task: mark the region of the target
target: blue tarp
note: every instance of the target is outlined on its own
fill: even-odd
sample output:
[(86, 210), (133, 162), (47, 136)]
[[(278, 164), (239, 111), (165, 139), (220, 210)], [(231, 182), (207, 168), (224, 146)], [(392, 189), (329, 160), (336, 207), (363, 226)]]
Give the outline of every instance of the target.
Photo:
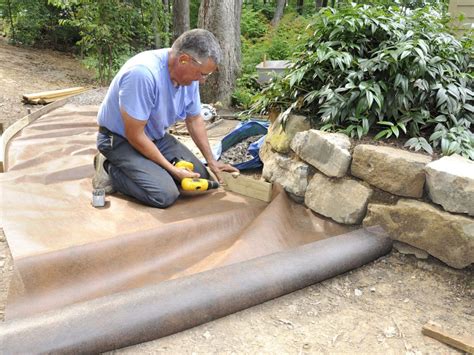
[(258, 168), (263, 165), (258, 154), (259, 150), (263, 143), (268, 130), (269, 122), (256, 120), (250, 120), (239, 124), (236, 128), (222, 139), (220, 143), (213, 147), (213, 154), (216, 159), (220, 158), (221, 154), (236, 144), (251, 136), (259, 135), (263, 135), (260, 139), (255, 142), (251, 143), (248, 149), (248, 152), (253, 158), (247, 161), (232, 165), (241, 170)]

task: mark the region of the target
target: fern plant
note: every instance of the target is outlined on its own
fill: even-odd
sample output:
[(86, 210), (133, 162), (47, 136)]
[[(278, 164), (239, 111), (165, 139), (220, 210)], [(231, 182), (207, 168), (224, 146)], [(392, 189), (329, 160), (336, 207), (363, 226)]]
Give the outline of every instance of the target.
[(316, 128), (343, 132), (352, 137), (360, 138), (370, 133), (375, 135), (374, 139), (385, 139), (393, 136), (412, 138), (406, 146), (431, 152), (431, 148), (440, 148), (443, 154), (459, 153), (472, 159), (474, 151), (472, 125), (474, 120), (473, 63), (473, 45), (470, 36), (459, 40), (448, 32), (445, 19), (432, 9), (426, 8), (401, 12), (398, 8), (389, 8), (361, 5), (352, 5), (337, 10), (328, 8), (321, 10), (312, 26), (314, 32), (285, 77), (273, 83), (256, 96), (251, 109), (259, 112), (277, 109), (287, 114), (292, 111), (297, 111), (308, 116)]

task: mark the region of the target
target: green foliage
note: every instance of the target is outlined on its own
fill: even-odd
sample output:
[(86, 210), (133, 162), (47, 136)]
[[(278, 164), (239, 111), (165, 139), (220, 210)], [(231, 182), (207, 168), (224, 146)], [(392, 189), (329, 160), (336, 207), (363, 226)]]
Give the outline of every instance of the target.
[[(145, 49), (150, 49), (154, 47), (155, 34), (154, 30), (158, 30), (165, 45), (170, 36), (165, 31), (164, 27), (169, 18), (165, 15), (161, 1), (147, 0), (124, 1), (120, 0), (103, 0), (99, 1), (87, 0), (48, 0), (51, 4), (62, 10), (67, 15), (60, 21), (61, 25), (74, 27), (80, 32), (80, 40), (76, 43), (87, 56), (86, 64), (96, 69), (101, 83), (106, 84), (126, 60), (134, 54)], [(155, 29), (155, 24), (160, 26)]]
[(25, 2), (18, 5), (17, 10), (18, 12), (15, 18), (14, 24), (16, 32), (16, 36), (13, 38), (13, 42), (29, 45), (35, 44), (41, 34), (41, 30), (47, 21), (48, 17), (47, 9), (39, 2)]
[(288, 113), (292, 110), (302, 112), (310, 117), (314, 126), (327, 130), (341, 131), (352, 137), (360, 138), (370, 133), (376, 134), (375, 139), (404, 136), (418, 138), (408, 141), (408, 146), (429, 151), (426, 143), (428, 139), (434, 148), (440, 147), (444, 154), (458, 153), (472, 159), (474, 150), (473, 135), (470, 131), (474, 118), (473, 39), (457, 39), (447, 32), (445, 19), (430, 8), (400, 11), (399, 9), (356, 5), (337, 10), (324, 8), (313, 24), (314, 35), (306, 41), (305, 46), (287, 76), (271, 85), (256, 96), (252, 107), (252, 111), (267, 111), (272, 108), (277, 108)]
[(306, 30), (310, 20), (298, 15), (294, 12), (289, 12), (283, 17), (278, 26), (271, 34), (271, 42), (268, 51), (269, 57), (273, 60), (279, 60), (290, 59), (293, 57), (293, 53), (300, 51), (307, 39), (310, 35), (310, 31)]
[(70, 49), (79, 38), (78, 31), (69, 26), (61, 26), (59, 22), (64, 15), (58, 8), (49, 5), (47, 0), (0, 0), (0, 12), (3, 19), (4, 29), (5, 33), (13, 43), (41, 47), (47, 47), (64, 50)]
[(237, 83), (236, 88), (232, 96), (232, 105), (238, 107), (244, 108), (245, 109), (249, 107), (252, 102), (253, 96), (260, 90), (260, 86), (257, 80), (257, 76), (256, 72), (251, 74), (245, 74), (241, 75), (241, 77), (237, 79)]
[(196, 28), (197, 26), (199, 11), (200, 4), (201, 0), (190, 0), (190, 28)]
[[(260, 63), (265, 58), (268, 60), (278, 60), (291, 59), (294, 52), (301, 48), (305, 38), (311, 33), (305, 29), (310, 21), (305, 18), (300, 16), (293, 12), (289, 12), (284, 15), (277, 29), (272, 29), (268, 20), (263, 17), (260, 12), (253, 11), (248, 8), (244, 9), (242, 16), (242, 24), (255, 24), (251, 26), (246, 25), (241, 27), (242, 53), (242, 76), (237, 81), (237, 86), (233, 96), (233, 103), (237, 106), (247, 109), (252, 101), (250, 101), (261, 89), (260, 85), (256, 82), (256, 65)], [(255, 36), (256, 32), (263, 33), (263, 35)], [(255, 19), (259, 19), (260, 23), (256, 25)], [(246, 30), (252, 27), (252, 31)]]
[(115, 60), (126, 48), (127, 43), (129, 43), (133, 34), (132, 30), (133, 16), (128, 5), (114, 0), (102, 1), (98, 2), (92, 1), (76, 1), (72, 3), (59, 0), (50, 0), (50, 2), (66, 11), (71, 12), (72, 16), (61, 21), (61, 23), (74, 26), (79, 29), (81, 36), (81, 40), (77, 43), (91, 58), (90, 62), (96, 62), (100, 80), (103, 83), (111, 77), (115, 64)]
[(261, 12), (257, 12), (250, 10), (244, 7), (242, 11), (241, 22), (241, 35), (245, 38), (254, 42), (265, 35), (268, 30), (268, 23), (264, 16)]
[(356, 3), (361, 4), (374, 5), (387, 7), (398, 6), (405, 9), (415, 9), (422, 8), (426, 6), (434, 7), (444, 11), (448, 10), (447, 9), (449, 0), (396, 0), (398, 1), (392, 0), (357, 0)]
[[(103, 0), (99, 1), (89, 0), (0, 0), (0, 14), (3, 19), (2, 23), (11, 41), (15, 43), (31, 45), (52, 47), (58, 49), (69, 50), (74, 47), (78, 48), (87, 65), (95, 69), (102, 84), (107, 83), (124, 62), (134, 54), (144, 50), (168, 45), (170, 36), (167, 25), (170, 20), (170, 15), (165, 12), (162, 1), (152, 0)], [(192, 1), (194, 5), (200, 2)]]
[(272, 19), (274, 14), (275, 8), (274, 4), (267, 2), (254, 1), (250, 4), (244, 4), (243, 6), (243, 10), (246, 10), (262, 14), (266, 19), (266, 22), (270, 22)]

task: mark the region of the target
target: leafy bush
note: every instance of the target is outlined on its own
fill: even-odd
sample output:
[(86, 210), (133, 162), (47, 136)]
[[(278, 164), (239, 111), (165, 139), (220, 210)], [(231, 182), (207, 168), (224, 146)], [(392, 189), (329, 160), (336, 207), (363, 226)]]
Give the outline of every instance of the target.
[(270, 22), (272, 20), (274, 13), (275, 9), (274, 5), (269, 2), (262, 2), (258, 1), (256, 2), (254, 1), (250, 4), (243, 4), (243, 10), (249, 10), (255, 12), (261, 13), (266, 19), (266, 22)]
[(249, 108), (252, 102), (252, 100), (256, 92), (260, 91), (260, 85), (257, 81), (257, 73), (253, 73), (251, 74), (244, 74), (240, 76), (237, 80), (236, 88), (232, 96), (232, 100), (231, 104), (236, 107), (239, 107), (245, 109)]
[(429, 8), (401, 12), (396, 8), (387, 8), (352, 5), (339, 10), (323, 9), (313, 24), (314, 35), (306, 41), (304, 49), (299, 55), (288, 75), (271, 85), (256, 96), (252, 107), (253, 111), (285, 110), (285, 115), (292, 111), (298, 111), (309, 116), (314, 126), (323, 130), (340, 131), (352, 137), (360, 138), (370, 132), (376, 134), (375, 139), (404, 136), (416, 138), (406, 142), (412, 149), (423, 149), (430, 152), (428, 140), (435, 149), (439, 147), (444, 154), (459, 153), (474, 160), (474, 138), (470, 128), (474, 120), (473, 63), (473, 39), (457, 39), (448, 33), (445, 19)]
[(254, 41), (263, 36), (267, 33), (268, 29), (268, 22), (262, 13), (258, 12), (252, 11), (246, 8), (242, 8), (241, 25), (241, 35), (246, 39)]
[(47, 0), (10, 0), (8, 1), (0, 1), (0, 15), (3, 19), (4, 31), (8, 36), (10, 41), (16, 44), (28, 45), (38, 47), (45, 47), (63, 50), (70, 50), (79, 38), (79, 34), (77, 30), (70, 26), (60, 26), (59, 21), (64, 15), (59, 9), (49, 4)]
[(159, 39), (159, 46), (166, 46), (169, 38), (166, 26), (169, 21), (169, 14), (164, 11), (163, 2), (150, 0), (142, 0), (138, 2), (115, 0), (103, 0), (99, 1), (83, 0), (66, 1), (60, 0), (48, 0), (48, 3), (54, 6), (66, 15), (58, 22), (63, 26), (68, 26), (77, 30), (81, 36), (77, 44), (86, 56), (86, 63), (96, 69), (101, 84), (106, 84), (114, 75), (126, 59), (143, 50), (155, 48), (155, 34)]
[(268, 60), (276, 60), (291, 59), (295, 51), (302, 46), (306, 37), (310, 32), (306, 30), (309, 20), (297, 15), (293, 12), (286, 13), (281, 20), (277, 29), (270, 29), (269, 21), (259, 15), (255, 15), (255, 11), (247, 10), (243, 11), (242, 20), (242, 24), (250, 22), (246, 17), (253, 18), (256, 16), (261, 20), (260, 25), (266, 29), (265, 35), (258, 37), (249, 37), (249, 31), (243, 25), (241, 29), (242, 35), (242, 76), (237, 81), (237, 86), (233, 96), (233, 105), (248, 109), (252, 99), (261, 89), (260, 85), (256, 82), (256, 65), (260, 63), (264, 57)]
[(294, 53), (300, 51), (307, 38), (308, 38), (311, 32), (306, 29), (310, 21), (304, 17), (299, 16), (294, 12), (288, 12), (281, 20), (277, 29), (271, 35), (271, 41), (270, 46), (268, 49), (269, 58), (273, 60), (278, 60), (291, 59)]

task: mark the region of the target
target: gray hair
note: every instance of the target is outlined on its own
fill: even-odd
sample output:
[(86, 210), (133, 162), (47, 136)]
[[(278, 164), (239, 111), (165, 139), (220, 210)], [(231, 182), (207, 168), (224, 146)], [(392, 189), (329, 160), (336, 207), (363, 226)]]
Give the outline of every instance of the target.
[(194, 30), (187, 31), (180, 35), (175, 41), (172, 46), (172, 51), (175, 53), (186, 53), (194, 57), (199, 60), (205, 60), (209, 57), (217, 66), (222, 60), (222, 51), (216, 37), (209, 31), (202, 29), (192, 29)]

